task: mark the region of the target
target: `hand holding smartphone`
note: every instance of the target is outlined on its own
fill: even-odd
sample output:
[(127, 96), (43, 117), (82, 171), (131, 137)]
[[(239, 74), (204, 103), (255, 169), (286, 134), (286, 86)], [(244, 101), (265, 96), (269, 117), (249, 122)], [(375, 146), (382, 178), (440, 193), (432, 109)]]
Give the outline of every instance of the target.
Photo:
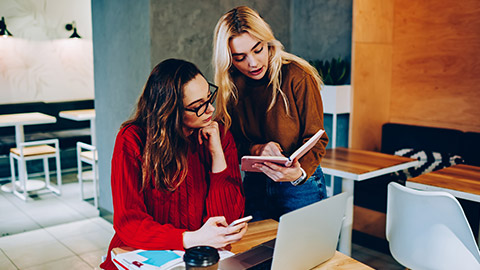
[(253, 217), (250, 215), (251, 216), (247, 216), (236, 220), (229, 224), (228, 227), (232, 227), (242, 223), (245, 222), (246, 222), (250, 221)]

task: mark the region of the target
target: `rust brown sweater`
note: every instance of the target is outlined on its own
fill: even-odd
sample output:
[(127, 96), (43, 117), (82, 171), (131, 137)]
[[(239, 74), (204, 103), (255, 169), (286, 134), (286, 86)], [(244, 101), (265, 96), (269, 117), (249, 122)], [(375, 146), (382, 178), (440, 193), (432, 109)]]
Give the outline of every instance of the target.
[[(237, 104), (232, 104), (229, 109), (232, 120), (231, 132), (233, 133), (238, 150), (239, 156), (250, 155), (249, 148), (255, 144), (263, 144), (272, 141), (279, 143), (283, 150), (285, 156), (289, 156), (320, 129), (324, 129), (323, 124), (323, 107), (320, 93), (313, 77), (307, 73), (297, 63), (283, 64), (281, 88), (288, 100), (290, 108), (290, 117), (287, 113), (281, 95), (277, 95), (277, 100), (272, 109), (266, 112), (271, 100), (272, 89), (270, 85), (267, 89), (268, 81), (267, 76), (257, 82), (239, 73), (231, 74), (237, 88), (239, 96)], [(325, 133), (316, 146), (299, 160), (308, 177), (312, 175), (325, 153), (325, 148), (328, 142), (328, 138)]]

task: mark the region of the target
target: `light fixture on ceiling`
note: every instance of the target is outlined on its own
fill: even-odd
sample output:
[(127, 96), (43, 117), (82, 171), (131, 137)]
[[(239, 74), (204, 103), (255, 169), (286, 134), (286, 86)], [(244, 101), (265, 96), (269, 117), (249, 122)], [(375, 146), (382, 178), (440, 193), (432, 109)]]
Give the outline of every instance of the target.
[(0, 21), (0, 36), (5, 36), (3, 37), (12, 36), (12, 35), (7, 29), (7, 28), (4, 17), (2, 16), (1, 20)]
[(69, 37), (72, 38), (81, 38), (81, 36), (77, 34), (76, 24), (74, 20), (71, 24), (66, 24), (65, 28), (67, 29), (65, 30), (71, 31), (73, 28), (73, 32), (71, 36)]

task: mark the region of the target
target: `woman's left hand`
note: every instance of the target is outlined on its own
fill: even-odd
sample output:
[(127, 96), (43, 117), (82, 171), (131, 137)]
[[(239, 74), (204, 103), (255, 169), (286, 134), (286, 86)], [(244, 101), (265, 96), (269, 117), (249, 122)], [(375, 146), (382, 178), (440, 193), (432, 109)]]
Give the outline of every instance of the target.
[(222, 146), (220, 137), (220, 133), (218, 124), (216, 121), (212, 121), (208, 126), (204, 127), (199, 130), (198, 135), (199, 144), (205, 143), (212, 157), (212, 172), (217, 173), (222, 171), (227, 168), (225, 157)]
[(269, 162), (259, 163), (254, 164), (253, 166), (259, 169), (270, 178), (276, 182), (290, 182), (294, 181), (299, 178), (302, 174), (301, 167), (300, 163), (295, 159), (290, 167), (281, 166), (277, 164)]
[(199, 143), (200, 144), (206, 143), (206, 145), (211, 153), (218, 152), (220, 151), (223, 152), (222, 146), (221, 144), (219, 128), (218, 123), (215, 121), (211, 121), (209, 125), (200, 129), (198, 133), (198, 137)]

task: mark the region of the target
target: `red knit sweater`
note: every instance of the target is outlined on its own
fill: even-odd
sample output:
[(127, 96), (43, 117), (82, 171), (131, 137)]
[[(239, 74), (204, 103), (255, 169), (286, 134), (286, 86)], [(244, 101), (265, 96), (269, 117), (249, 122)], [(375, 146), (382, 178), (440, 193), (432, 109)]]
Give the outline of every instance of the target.
[[(114, 220), (113, 224), (115, 232), (110, 244), (106, 261), (99, 266), (104, 269), (117, 269), (111, 261), (111, 250), (116, 247), (127, 246), (139, 249), (155, 250), (170, 249), (183, 250), (183, 232), (199, 229), (208, 218), (214, 216), (225, 216), (228, 223), (244, 215), (244, 197), (236, 150), (232, 135), (228, 132), (222, 138), (222, 144), (228, 168), (218, 173), (211, 173), (211, 159), (208, 150), (194, 139), (189, 147), (188, 156), (188, 173), (184, 182), (173, 192), (167, 192), (148, 188), (140, 193), (142, 175), (141, 170), (142, 154), (145, 143), (145, 130), (132, 124), (120, 130), (117, 136), (113, 153), (111, 179), (114, 214)], [(219, 132), (223, 135), (223, 125)]]

